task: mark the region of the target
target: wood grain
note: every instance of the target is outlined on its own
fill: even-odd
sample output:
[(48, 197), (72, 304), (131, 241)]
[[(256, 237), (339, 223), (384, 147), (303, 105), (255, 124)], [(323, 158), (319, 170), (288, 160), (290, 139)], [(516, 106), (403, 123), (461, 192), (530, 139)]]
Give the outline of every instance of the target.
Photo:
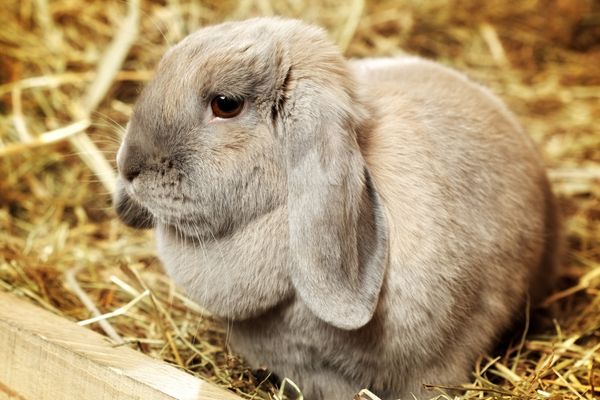
[(103, 336), (6, 293), (0, 291), (0, 399), (23, 400), (119, 400), (123, 399), (158, 400), (176, 399), (185, 400), (241, 400), (236, 395), (131, 349), (123, 347), (116, 348)]

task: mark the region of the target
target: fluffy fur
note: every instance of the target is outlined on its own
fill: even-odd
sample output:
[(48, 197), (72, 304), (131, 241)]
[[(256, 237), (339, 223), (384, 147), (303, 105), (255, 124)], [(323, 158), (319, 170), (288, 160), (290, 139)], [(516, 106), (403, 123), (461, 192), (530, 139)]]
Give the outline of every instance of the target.
[[(127, 224), (138, 227), (155, 226), (160, 257), (171, 276), (202, 306), (231, 322), (231, 347), (255, 367), (265, 366), (299, 384), (308, 400), (351, 399), (354, 393), (365, 387), (385, 399), (429, 396), (421, 384), (454, 384), (466, 382), (476, 356), (488, 351), (500, 333), (521, 313), (529, 291), (535, 301), (548, 287), (556, 259), (557, 229), (554, 200), (535, 147), (502, 103), (485, 89), (452, 70), (418, 58), (345, 60), (321, 29), (294, 20), (263, 18), (211, 26), (192, 34), (165, 54), (153, 79), (141, 93), (118, 156), (120, 187), (115, 199), (117, 212)], [(244, 112), (226, 121), (212, 116), (209, 100), (219, 94), (245, 99)]]

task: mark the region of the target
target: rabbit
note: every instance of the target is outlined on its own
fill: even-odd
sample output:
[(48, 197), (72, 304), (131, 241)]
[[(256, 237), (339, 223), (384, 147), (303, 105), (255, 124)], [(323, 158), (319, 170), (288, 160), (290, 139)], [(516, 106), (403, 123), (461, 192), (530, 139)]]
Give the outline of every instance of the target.
[(126, 224), (138, 228), (154, 228), (159, 257), (169, 275), (209, 312), (227, 321), (230, 348), (254, 368), (265, 367), (299, 385), (306, 400), (347, 400), (364, 387), (383, 399), (425, 399), (435, 395), (423, 385), (456, 385), (467, 382), (477, 357), (488, 352), (508, 327), (523, 314), (527, 301), (536, 302), (549, 291), (557, 265), (560, 224), (552, 192), (537, 149), (504, 104), (487, 89), (450, 68), (414, 56), (347, 61), (322, 29), (294, 19), (271, 17), (224, 23), (199, 29), (165, 52), (154, 77), (140, 93), (117, 155), (118, 187), (114, 200), (117, 213)]

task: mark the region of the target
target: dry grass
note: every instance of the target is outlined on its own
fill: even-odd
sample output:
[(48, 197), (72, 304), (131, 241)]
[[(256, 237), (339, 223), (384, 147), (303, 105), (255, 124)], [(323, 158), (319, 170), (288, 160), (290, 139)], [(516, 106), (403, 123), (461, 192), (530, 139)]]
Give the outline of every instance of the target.
[[(274, 398), (275, 393), (269, 383), (257, 381), (240, 361), (227, 352), (227, 331), (186, 297), (163, 275), (154, 253), (151, 233), (128, 230), (115, 220), (108, 194), (115, 181), (111, 163), (134, 100), (165, 48), (201, 25), (254, 15), (278, 14), (299, 17), (326, 26), (348, 56), (396, 55), (405, 52), (418, 53), (462, 69), (495, 89), (511, 106), (542, 149), (566, 217), (568, 252), (560, 290), (546, 302), (557, 316), (537, 332), (507, 345), (493, 357), (482, 358), (463, 398), (590, 399), (600, 396), (600, 131), (596, 122), (600, 119), (600, 2), (591, 0), (389, 1), (370, 2), (356, 1), (193, 1), (189, 0), (141, 1), (10, 0), (3, 3), (0, 23), (0, 288), (17, 294), (78, 322), (92, 317), (92, 304), (100, 314), (121, 310), (108, 320), (115, 331), (110, 334), (117, 340), (231, 389), (246, 397)], [(83, 294), (92, 302), (84, 306)], [(89, 326), (102, 328), (94, 321)]]

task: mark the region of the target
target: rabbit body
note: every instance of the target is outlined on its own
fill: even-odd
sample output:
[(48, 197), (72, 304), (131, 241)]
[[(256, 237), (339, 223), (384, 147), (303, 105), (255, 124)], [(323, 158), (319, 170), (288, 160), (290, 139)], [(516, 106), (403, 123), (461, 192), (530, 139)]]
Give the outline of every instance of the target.
[[(298, 383), (307, 400), (349, 399), (362, 388), (368, 388), (383, 399), (432, 397), (422, 384), (453, 385), (468, 382), (475, 359), (490, 350), (500, 334), (523, 312), (528, 292), (535, 302), (548, 288), (555, 267), (558, 236), (554, 201), (542, 164), (534, 146), (502, 103), (491, 92), (451, 69), (414, 57), (345, 61), (319, 30), (296, 21), (266, 18), (220, 25), (198, 31), (165, 55), (155, 79), (141, 95), (119, 155), (120, 173), (136, 168), (133, 179), (121, 178), (116, 201), (118, 214), (132, 226), (155, 225), (159, 254), (169, 274), (208, 310), (228, 320), (231, 347), (254, 367), (265, 367)], [(247, 57), (266, 78), (238, 92), (252, 100), (238, 120), (209, 122), (203, 117), (193, 117), (202, 107), (190, 107), (190, 88), (227, 76), (231, 62), (243, 70)], [(250, 32), (249, 50), (227, 49), (231, 34)], [(276, 42), (272, 47), (264, 44), (253, 54), (252, 43)], [(210, 69), (217, 53), (223, 67)], [(228, 85), (233, 87), (244, 77), (229, 77)], [(203, 75), (186, 79), (187, 68)], [(206, 42), (203, 37), (219, 42), (224, 49)], [(271, 94), (262, 98), (251, 91)], [(252, 38), (266, 36), (265, 42)]]

